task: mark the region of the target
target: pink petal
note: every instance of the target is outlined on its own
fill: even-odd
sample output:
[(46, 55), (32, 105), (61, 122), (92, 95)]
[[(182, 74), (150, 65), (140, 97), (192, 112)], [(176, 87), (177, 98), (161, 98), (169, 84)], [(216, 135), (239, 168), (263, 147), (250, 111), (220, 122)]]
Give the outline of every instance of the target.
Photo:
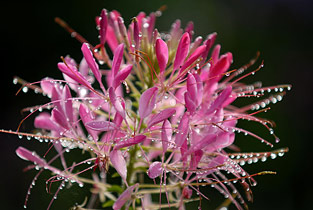
[(232, 88), (233, 87), (229, 86), (225, 88), (215, 100), (211, 105), (208, 111), (207, 110), (207, 114), (211, 114), (214, 111), (218, 109), (224, 108), (224, 106), (223, 106), (229, 99), (231, 95), (232, 89)]
[(206, 45), (201, 45), (203, 46), (198, 47), (190, 56), (187, 61), (186, 61), (182, 67), (179, 72), (182, 72), (197, 60), (202, 54), (205, 50), (206, 49)]
[(193, 74), (194, 77), (196, 81), (197, 87), (196, 105), (197, 106), (199, 106), (201, 104), (203, 95), (203, 83), (200, 76), (197, 74)]
[(40, 83), (41, 87), (44, 92), (44, 93), (48, 95), (48, 97), (51, 97), (52, 93), (52, 90), (54, 86), (54, 84), (52, 80), (54, 79), (47, 77), (43, 79), (42, 79)]
[(127, 78), (131, 71), (133, 66), (130, 64), (131, 65), (127, 65), (125, 68), (118, 72), (113, 81), (113, 83), (112, 87), (115, 89), (120, 85), (122, 81), (123, 81)]
[(200, 141), (193, 145), (189, 148), (188, 153), (187, 153), (184, 155), (191, 154), (193, 152), (204, 149), (207, 146), (211, 144), (217, 139), (217, 135), (215, 134), (209, 134), (205, 136), (200, 140)]
[[(45, 169), (47, 169), (51, 171), (55, 174), (59, 174), (61, 176), (67, 177), (67, 175), (63, 173), (63, 172), (58, 169), (51, 166), (47, 164), (45, 160), (41, 158), (34, 152), (32, 152), (23, 147), (18, 147), (17, 151), (16, 149), (16, 154), (22, 159), (30, 161), (34, 163), (34, 164), (39, 166)], [(81, 182), (77, 180), (76, 180), (80, 185), (81, 183)]]
[(189, 35), (191, 40), (192, 38), (194, 26), (193, 22), (191, 20), (189, 23), (188, 21), (186, 28), (185, 29), (185, 33), (186, 31)]
[(213, 78), (208, 81), (212, 83), (218, 81), (223, 77), (223, 73), (225, 73), (229, 68), (232, 61), (232, 55), (231, 53), (227, 53), (223, 55), (222, 55), (220, 59), (217, 62), (212, 68), (209, 74), (209, 78)]
[(163, 153), (165, 153), (167, 150), (169, 142), (170, 143), (172, 136), (172, 127), (169, 121), (167, 120), (165, 120), (162, 126), (161, 138), (162, 140)]
[(99, 27), (100, 25), (99, 35), (101, 45), (102, 44), (104, 44), (106, 39), (106, 35), (108, 23), (107, 12), (104, 8), (101, 12), (100, 18), (101, 16)]
[(148, 89), (141, 95), (139, 102), (139, 116), (142, 118), (144, 118), (151, 114), (152, 111), (155, 105), (156, 101), (156, 97), (158, 92), (158, 88), (157, 87), (153, 87)]
[(67, 64), (67, 65), (61, 62), (58, 63), (58, 68), (65, 74), (67, 75), (80, 84), (81, 84), (89, 88), (91, 88), (91, 86), (90, 84), (80, 72), (78, 72), (76, 67), (69, 64)]
[(139, 25), (138, 21), (139, 22), (137, 18), (132, 19), (134, 20), (133, 23), (134, 27), (133, 28), (133, 35), (135, 47), (135, 49), (139, 49), (140, 48), (139, 44), (140, 46), (140, 39), (139, 35), (140, 31)]
[(157, 39), (156, 42), (155, 49), (156, 55), (160, 70), (160, 74), (162, 74), (164, 71), (166, 67), (168, 60), (168, 48), (166, 43), (161, 39)]
[(112, 65), (112, 70), (111, 77), (114, 78), (118, 72), (120, 68), (121, 62), (122, 64), (123, 56), (124, 49), (124, 45), (123, 43), (119, 45), (117, 45), (119, 46), (115, 49), (114, 54)]
[(110, 153), (110, 160), (113, 166), (122, 178), (125, 182), (126, 180), (127, 173), (126, 162), (123, 156), (121, 151), (119, 150), (112, 150)]
[(73, 111), (72, 98), (69, 87), (66, 84), (63, 89), (63, 98), (65, 99), (63, 103), (64, 103), (64, 109), (66, 117), (69, 122), (73, 122), (73, 113), (74, 113)]
[(80, 104), (79, 111), (80, 117), (86, 128), (86, 129), (90, 135), (91, 135), (94, 140), (98, 140), (98, 132), (95, 131), (86, 126), (86, 123), (90, 122), (95, 119), (94, 118), (94, 117), (92, 113), (89, 109), (85, 104)]
[(177, 147), (181, 147), (185, 140), (187, 136), (189, 128), (189, 117), (187, 112), (186, 111), (182, 118), (179, 125), (178, 124), (178, 129), (177, 127), (178, 132), (175, 137), (175, 142)]
[(108, 44), (112, 52), (114, 52), (117, 47), (118, 47), (118, 43), (119, 44), (117, 39), (113, 28), (111, 27), (113, 26), (108, 25), (107, 30), (106, 37), (106, 41)]
[(156, 161), (152, 163), (149, 167), (148, 172), (148, 176), (152, 179), (154, 179), (160, 176), (160, 175), (163, 171), (162, 164), (161, 162)]
[(207, 46), (205, 51), (203, 52), (202, 57), (204, 58), (202, 62), (201, 62), (202, 64), (205, 63), (206, 60), (209, 52), (211, 48), (215, 41), (217, 34), (218, 33), (213, 32), (215, 33), (213, 33), (207, 36), (209, 37), (204, 41), (204, 45), (206, 45)]
[(82, 51), (85, 59), (89, 67), (93, 73), (95, 77), (99, 83), (101, 86), (102, 84), (102, 83), (101, 79), (102, 75), (99, 70), (99, 67), (95, 60), (93, 56), (93, 54), (89, 47), (87, 43), (83, 43), (82, 47), (81, 48)]
[(188, 111), (192, 114), (196, 109), (196, 105), (195, 103), (196, 101), (192, 99), (192, 97), (190, 93), (189, 92), (185, 92), (184, 97), (185, 101), (185, 105)]
[(212, 62), (213, 66), (216, 65), (219, 59), (220, 49), (221, 49), (221, 45), (217, 44), (214, 48), (212, 54), (211, 58), (212, 56)]
[(188, 54), (189, 50), (190, 42), (190, 37), (188, 33), (189, 32), (185, 32), (181, 38), (177, 48), (176, 57), (175, 55), (174, 65), (173, 69), (174, 71), (180, 68), (180, 67), (183, 63)]
[(132, 194), (135, 188), (137, 188), (139, 184), (138, 183), (136, 184), (131, 186), (126, 189), (118, 198), (115, 202), (113, 206), (113, 209), (116, 210), (121, 209), (126, 202), (131, 199)]
[(218, 135), (215, 141), (209, 143), (206, 150), (208, 152), (212, 152), (217, 150), (220, 149), (224, 148), (234, 143), (235, 134), (233, 133), (229, 133), (223, 132), (222, 134)]
[(61, 126), (66, 129), (69, 129), (69, 127), (66, 119), (62, 112), (60, 112), (56, 107), (52, 110), (51, 115), (51, 117), (53, 121), (57, 123)]
[(115, 94), (114, 90), (111, 86), (108, 90), (109, 92), (109, 97), (111, 101), (111, 102), (115, 109), (123, 118), (124, 120), (125, 118), (125, 105), (124, 101), (120, 98), (117, 98)]
[(190, 96), (193, 101), (196, 101), (197, 95), (197, 82), (194, 76), (194, 75), (189, 73), (187, 77), (187, 91), (189, 92)]
[(46, 161), (42, 159), (34, 152), (32, 152), (23, 147), (20, 146), (16, 151), (16, 154), (22, 159), (33, 162), (41, 166), (42, 166), (46, 165)]
[(113, 122), (105, 121), (97, 121), (95, 120), (93, 121), (88, 122), (84, 125), (87, 127), (93, 130), (98, 131), (108, 131), (115, 130), (116, 128), (115, 124)]
[(115, 145), (114, 149), (117, 150), (122, 148), (127, 147), (138, 144), (142, 142), (146, 139), (146, 136), (144, 135), (140, 135), (136, 136), (133, 138), (129, 138), (131, 139), (124, 140)]
[(34, 121), (34, 125), (37, 129), (38, 128), (49, 130), (59, 131), (60, 128), (59, 127), (51, 118), (50, 114), (43, 112), (44, 113), (40, 113), (35, 119)]
[(175, 114), (176, 110), (176, 108), (169, 108), (164, 110), (163, 110), (159, 112), (160, 113), (154, 115), (150, 120), (148, 124), (148, 128), (149, 128), (154, 125), (165, 120), (166, 119), (167, 119), (173, 115)]
[(153, 31), (154, 29), (156, 18), (155, 13), (151, 13), (149, 16), (149, 18), (148, 25), (149, 23), (148, 30), (148, 36), (149, 40), (151, 40)]

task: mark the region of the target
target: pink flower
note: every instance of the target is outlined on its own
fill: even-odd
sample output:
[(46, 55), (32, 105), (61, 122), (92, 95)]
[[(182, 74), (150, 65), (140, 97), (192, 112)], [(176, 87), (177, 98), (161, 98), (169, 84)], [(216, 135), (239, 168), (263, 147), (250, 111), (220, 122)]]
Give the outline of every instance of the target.
[[(32, 136), (43, 141), (52, 142), (58, 154), (48, 162), (24, 148), (18, 148), (16, 152), (21, 158), (32, 162), (42, 170), (47, 169), (55, 173), (46, 183), (50, 184), (61, 181), (60, 187), (65, 182), (71, 180), (81, 185), (85, 182), (95, 184), (97, 191), (93, 191), (93, 196), (97, 195), (98, 190), (102, 202), (106, 196), (108, 200), (117, 200), (113, 203), (103, 203), (116, 209), (139, 205), (143, 208), (176, 206), (183, 210), (185, 202), (192, 201), (196, 194), (202, 199), (209, 199), (201, 190), (198, 185), (211, 186), (233, 203), (240, 210), (245, 203), (236, 183), (238, 181), (244, 188), (247, 200), (251, 200), (251, 187), (255, 185), (254, 176), (274, 173), (265, 172), (249, 175), (242, 167), (246, 162), (254, 163), (260, 160), (265, 161), (267, 157), (281, 156), (287, 149), (282, 149), (270, 152), (246, 153), (238, 153), (238, 149), (234, 144), (242, 138), (236, 132), (251, 136), (263, 143), (273, 147), (272, 140), (266, 140), (258, 135), (237, 126), (238, 120), (248, 120), (257, 122), (264, 126), (277, 141), (277, 137), (274, 133), (271, 122), (256, 116), (259, 112), (266, 112), (268, 104), (280, 101), (291, 85), (280, 85), (263, 88), (259, 82), (248, 86), (241, 81), (248, 76), (253, 75), (263, 67), (263, 61), (256, 69), (244, 74), (248, 67), (255, 63), (256, 59), (237, 70), (230, 70), (234, 58), (230, 52), (220, 55), (221, 45), (214, 45), (217, 34), (212, 32), (204, 41), (202, 37), (193, 38), (193, 22), (188, 23), (184, 31), (179, 20), (174, 23), (169, 33), (161, 34), (154, 27), (159, 11), (150, 14), (140, 13), (126, 27), (122, 18), (118, 12), (103, 9), (96, 21), (99, 31), (99, 43), (94, 47), (80, 36), (83, 58), (79, 65), (69, 56), (57, 65), (65, 80), (57, 80), (46, 78), (42, 80), (40, 92), (52, 99), (50, 103), (36, 107), (36, 111), (48, 110), (36, 116), (34, 124), (43, 133), (37, 135), (22, 133), (28, 137)], [(75, 148), (80, 149), (91, 157), (80, 162), (69, 163), (64, 152), (71, 152)], [(233, 102), (245, 97), (264, 98), (246, 106), (236, 107)], [(166, 201), (149, 200), (149, 195), (155, 193), (165, 194)], [(122, 185), (118, 186), (108, 182), (108, 176), (120, 177)], [(83, 178), (80, 174), (93, 169), (93, 179)], [(52, 161), (61, 158), (63, 169), (57, 169)], [(273, 90), (278, 93), (268, 97), (263, 95)], [(18, 131), (9, 133), (22, 134)], [(92, 164), (83, 168), (86, 163)], [(146, 184), (142, 180), (150, 180)]]

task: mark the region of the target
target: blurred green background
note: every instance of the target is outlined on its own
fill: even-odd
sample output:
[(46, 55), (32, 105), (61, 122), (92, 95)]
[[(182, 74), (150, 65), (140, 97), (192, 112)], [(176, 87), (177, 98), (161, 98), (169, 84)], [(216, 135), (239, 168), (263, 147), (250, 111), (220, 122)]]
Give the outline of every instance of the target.
[[(235, 0), (216, 1), (198, 0), (166, 0), (160, 1), (138, 0), (119, 0), (67, 1), (55, 0), (50, 2), (42, 1), (6, 1), (1, 3), (1, 81), (1, 113), (0, 128), (15, 130), (22, 117), (20, 110), (25, 107), (46, 102), (45, 98), (30, 92), (26, 94), (14, 95), (18, 88), (12, 84), (13, 75), (17, 75), (28, 81), (37, 81), (44, 77), (62, 78), (55, 65), (60, 61), (60, 56), (69, 54), (78, 61), (81, 59), (80, 44), (54, 22), (54, 17), (61, 17), (93, 44), (97, 44), (97, 32), (95, 28), (94, 17), (100, 14), (102, 7), (110, 10), (117, 9), (122, 15), (126, 23), (141, 10), (148, 14), (166, 3), (168, 8), (157, 21), (157, 27), (162, 31), (167, 31), (175, 19), (181, 19), (183, 27), (191, 19), (195, 25), (195, 36), (204, 36), (213, 32), (219, 33), (216, 42), (221, 44), (223, 53), (230, 51), (234, 56), (233, 69), (247, 63), (258, 51), (262, 52), (259, 61), (264, 60), (265, 67), (253, 77), (247, 78), (245, 82), (263, 81), (263, 86), (288, 83), (293, 85), (292, 91), (287, 94), (283, 101), (271, 107), (270, 111), (260, 116), (272, 119), (277, 123), (276, 133), (282, 141), (274, 148), (289, 147), (290, 151), (284, 157), (245, 167), (250, 174), (264, 170), (276, 171), (277, 175), (260, 176), (256, 178), (259, 184), (253, 188), (254, 202), (248, 206), (252, 209), (313, 209), (312, 196), (312, 179), (313, 165), (312, 150), (313, 144), (311, 134), (313, 127), (311, 110), (313, 85), (312, 81), (313, 71), (312, 67), (313, 55), (312, 51), (313, 3), (309, 0), (265, 0), (261, 1)], [(20, 145), (39, 152), (46, 151), (47, 145), (33, 141), (19, 140), (17, 136), (0, 134), (1, 186), (0, 209), (22, 209), (25, 195), (35, 171), (23, 173), (22, 169), (29, 164), (15, 156), (15, 149)], [(63, 190), (58, 197), (51, 209), (67, 209), (76, 202), (81, 203), (87, 191), (80, 192), (75, 185), (72, 190)], [(29, 201), (29, 209), (46, 209), (52, 196), (45, 193), (44, 180), (38, 180)], [(235, 142), (245, 151), (260, 151), (271, 150), (266, 145), (243, 135), (238, 135)], [(274, 143), (274, 140), (264, 128), (252, 123), (240, 123), (244, 127), (252, 130)], [(210, 200), (202, 209), (213, 209), (218, 205), (215, 201), (222, 198), (218, 193), (210, 194)], [(32, 118), (25, 123), (23, 130), (32, 129)], [(48, 178), (45, 173), (41, 179)]]

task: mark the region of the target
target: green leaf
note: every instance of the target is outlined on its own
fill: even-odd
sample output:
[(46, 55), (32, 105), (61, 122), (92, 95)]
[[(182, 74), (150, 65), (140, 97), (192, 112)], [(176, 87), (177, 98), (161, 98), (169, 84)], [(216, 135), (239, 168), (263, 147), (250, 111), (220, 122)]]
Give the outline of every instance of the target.
[(111, 187), (107, 188), (107, 191), (112, 192), (118, 192), (116, 193), (121, 194), (123, 191), (122, 187), (121, 187), (118, 185), (112, 185)]
[(115, 201), (111, 200), (108, 200), (108, 201), (102, 204), (102, 206), (103, 208), (108, 207), (114, 206), (113, 205)]

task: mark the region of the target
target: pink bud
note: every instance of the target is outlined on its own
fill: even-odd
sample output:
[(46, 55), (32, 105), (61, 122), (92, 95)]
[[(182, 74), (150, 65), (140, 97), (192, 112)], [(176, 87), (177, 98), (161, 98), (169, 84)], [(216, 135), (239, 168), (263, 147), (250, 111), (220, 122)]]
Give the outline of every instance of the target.
[(168, 48), (166, 43), (161, 39), (157, 39), (156, 41), (155, 52), (156, 50), (156, 55), (158, 62), (160, 70), (160, 74), (162, 74), (164, 71), (166, 67), (168, 60)]
[(180, 68), (180, 67), (183, 63), (188, 54), (189, 50), (190, 42), (190, 37), (188, 33), (189, 32), (185, 32), (181, 38), (177, 48), (176, 57), (175, 55), (174, 65), (173, 69), (174, 71)]
[(105, 43), (107, 30), (108, 22), (107, 12), (104, 8), (101, 12), (100, 18), (101, 17), (99, 26), (100, 26), (99, 34), (100, 36), (100, 43), (103, 44)]

